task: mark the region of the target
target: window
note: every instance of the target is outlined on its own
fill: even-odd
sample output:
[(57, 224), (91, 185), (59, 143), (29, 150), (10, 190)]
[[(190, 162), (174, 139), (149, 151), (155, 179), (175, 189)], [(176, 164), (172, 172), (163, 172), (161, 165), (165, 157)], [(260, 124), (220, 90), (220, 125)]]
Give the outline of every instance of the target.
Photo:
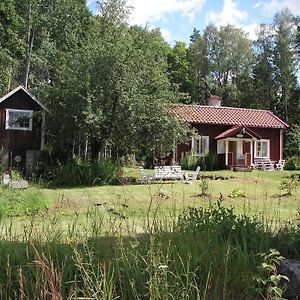
[(31, 131), (32, 129), (32, 115), (33, 111), (29, 110), (6, 109), (6, 124), (5, 128), (7, 129), (16, 130), (26, 130)]
[(255, 142), (255, 157), (260, 158), (269, 158), (269, 154), (270, 142), (269, 140), (260, 140)]
[(194, 156), (205, 156), (209, 151), (209, 137), (207, 136), (199, 136), (197, 137), (193, 137), (192, 140), (192, 152)]
[(225, 153), (226, 144), (224, 143), (227, 143), (223, 140), (218, 140), (217, 143), (217, 154), (221, 154)]

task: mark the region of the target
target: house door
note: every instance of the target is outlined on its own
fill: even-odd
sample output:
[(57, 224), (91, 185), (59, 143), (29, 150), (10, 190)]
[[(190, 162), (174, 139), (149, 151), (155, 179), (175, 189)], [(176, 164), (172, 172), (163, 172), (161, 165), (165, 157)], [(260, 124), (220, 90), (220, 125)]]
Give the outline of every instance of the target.
[(235, 141), (229, 141), (229, 147), (228, 151), (229, 157), (229, 165), (236, 165), (237, 151), (237, 142)]

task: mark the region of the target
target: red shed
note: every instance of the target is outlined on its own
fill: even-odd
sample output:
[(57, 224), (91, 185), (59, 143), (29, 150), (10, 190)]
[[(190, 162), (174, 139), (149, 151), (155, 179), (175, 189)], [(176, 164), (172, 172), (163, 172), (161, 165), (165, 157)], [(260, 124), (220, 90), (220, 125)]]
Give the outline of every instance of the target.
[(220, 162), (226, 167), (243, 166), (247, 167), (253, 165), (255, 159), (262, 159), (267, 158), (273, 161), (278, 161), (283, 159), (283, 137), (284, 131), (290, 126), (270, 111), (266, 110), (251, 109), (227, 107), (221, 107), (221, 97), (212, 96), (208, 101), (208, 106), (194, 105), (173, 105), (169, 107), (169, 111), (179, 119), (192, 125), (196, 130), (198, 134), (187, 144), (178, 144), (173, 154), (173, 159), (178, 162), (188, 153), (199, 157), (207, 155), (208, 152), (217, 154)]
[(36, 163), (44, 146), (44, 133), (45, 115), (46, 107), (32, 95), (23, 86), (19, 86), (1, 98), (0, 99), (0, 157), (2, 165), (6, 168), (17, 168), (29, 174)]

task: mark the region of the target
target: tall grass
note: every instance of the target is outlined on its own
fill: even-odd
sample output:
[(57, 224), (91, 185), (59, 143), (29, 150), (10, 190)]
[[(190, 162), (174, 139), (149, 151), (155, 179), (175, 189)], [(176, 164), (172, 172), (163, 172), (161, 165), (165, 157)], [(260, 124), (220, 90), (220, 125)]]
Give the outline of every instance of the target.
[(42, 194), (40, 190), (35, 189), (23, 190), (13, 189), (6, 187), (0, 187), (0, 218), (7, 217), (27, 215), (35, 215), (49, 208), (50, 204), (49, 199)]
[[(26, 222), (15, 231), (13, 226), (14, 219), (2, 219), (0, 226), (0, 299), (260, 299), (260, 295), (255, 292), (255, 283), (253, 279), (257, 272), (257, 267), (261, 262), (261, 258), (258, 254), (272, 248), (277, 248), (285, 257), (300, 258), (299, 226), (288, 223), (279, 230), (274, 231), (274, 226), (258, 215), (251, 218), (245, 215), (236, 215), (232, 208), (225, 208), (220, 201), (205, 208), (189, 208), (178, 216), (176, 212), (167, 218), (160, 214), (159, 206), (145, 216), (143, 232), (138, 234), (138, 228), (126, 218), (126, 212), (121, 210), (107, 211), (94, 207), (88, 210), (82, 220), (76, 213), (67, 228), (62, 228), (59, 219), (55, 216), (43, 222), (39, 216), (30, 216), (30, 222)], [(152, 196), (163, 198), (163, 194)]]

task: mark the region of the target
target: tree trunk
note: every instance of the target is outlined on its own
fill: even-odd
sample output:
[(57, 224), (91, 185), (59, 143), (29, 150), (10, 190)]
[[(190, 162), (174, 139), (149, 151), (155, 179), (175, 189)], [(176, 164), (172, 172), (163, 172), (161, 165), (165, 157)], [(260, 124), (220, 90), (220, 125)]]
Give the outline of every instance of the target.
[(28, 19), (27, 38), (27, 50), (25, 59), (24, 64), (23, 75), (22, 82), (25, 88), (28, 88), (28, 82), (30, 71), (31, 60), (32, 56), (32, 52), (34, 41), (34, 35), (35, 37), (34, 29), (32, 25), (32, 6), (31, 2), (29, 6)]
[(32, 31), (32, 33), (30, 37), (30, 43), (29, 43), (27, 52), (25, 62), (24, 70), (24, 74), (23, 83), (25, 88), (27, 89), (28, 87), (28, 82), (30, 71), (31, 60), (32, 56), (32, 52), (34, 41), (34, 31)]
[(94, 161), (98, 161), (99, 154), (104, 148), (105, 143), (100, 141), (100, 140), (96, 138), (92, 138), (91, 143), (91, 160)]

